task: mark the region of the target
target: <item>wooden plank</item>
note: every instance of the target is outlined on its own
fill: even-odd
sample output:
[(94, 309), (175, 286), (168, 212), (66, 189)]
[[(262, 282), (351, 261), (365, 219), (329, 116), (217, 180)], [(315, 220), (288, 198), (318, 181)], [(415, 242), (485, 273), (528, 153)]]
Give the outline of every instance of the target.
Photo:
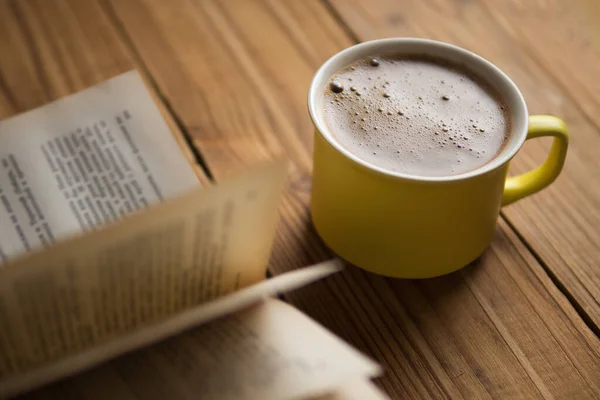
[[(288, 296), (289, 300), (337, 334), (381, 362), (388, 372), (379, 382), (394, 397), (410, 398), (475, 397), (592, 397), (600, 392), (600, 357), (597, 340), (506, 223), (501, 223), (492, 247), (478, 263), (455, 275), (427, 281), (401, 281), (385, 279), (351, 268), (344, 273)], [(291, 2), (245, 1), (197, 1), (179, 0), (166, 3), (148, 0), (144, 1), (111, 2), (116, 21), (191, 134), (217, 179), (260, 161), (283, 154), (293, 161), (290, 183), (282, 210), (283, 218), (271, 263), (272, 271), (279, 272), (332, 256), (314, 233), (309, 221), (311, 125), (305, 110), (305, 95), (311, 76), (324, 58), (353, 43), (322, 3), (317, 1)]]
[[(589, 191), (588, 186), (599, 188), (595, 183), (600, 176), (598, 172), (597, 154), (600, 150), (600, 116), (598, 112), (600, 105), (600, 82), (596, 78), (600, 73), (600, 3), (592, 0), (578, 0), (567, 3), (555, 0), (544, 2), (498, 2), (479, 0), (491, 16), (524, 51), (532, 55), (562, 91), (562, 95), (570, 105), (566, 111), (579, 110), (570, 117), (577, 122), (585, 120), (585, 130), (593, 133), (582, 136), (579, 131), (572, 130), (573, 142), (588, 149), (591, 156), (581, 160), (591, 173), (591, 181), (573, 174), (572, 179), (578, 179), (580, 190), (572, 199), (566, 198), (562, 207), (590, 207), (577, 213), (579, 217), (566, 226), (559, 222), (548, 227), (553, 230), (560, 225), (570, 236), (565, 240), (561, 240), (557, 231), (541, 244), (540, 255), (567, 265), (574, 270), (575, 279), (564, 279), (564, 284), (568, 289), (574, 286), (573, 297), (581, 304), (597, 327), (600, 320), (600, 272), (597, 267), (600, 259), (598, 245), (600, 213), (598, 191)], [(524, 238), (533, 244), (532, 236), (536, 233), (529, 230)], [(563, 269), (558, 276), (572, 278)], [(521, 215), (518, 209), (515, 213), (518, 219)], [(537, 225), (530, 227), (537, 230)]]
[(600, 118), (597, 111), (600, 106), (600, 81), (594, 78), (600, 74), (600, 3), (593, 0), (578, 0), (567, 2), (556, 0), (547, 0), (543, 2), (496, 2), (488, 0), (479, 0), (498, 24), (527, 51), (537, 58), (547, 72), (565, 92), (565, 96), (581, 109), (587, 119), (600, 129)]
[[(600, 332), (600, 272), (598, 265), (600, 254), (600, 186), (594, 183), (598, 181), (600, 137), (598, 133), (600, 121), (597, 112), (584, 111), (582, 104), (588, 97), (581, 95), (582, 102), (573, 101), (583, 92), (582, 85), (592, 87), (599, 64), (591, 59), (595, 56), (582, 51), (563, 52), (571, 43), (571, 38), (577, 43), (584, 41), (585, 32), (572, 24), (568, 27), (569, 35), (562, 39), (563, 46), (554, 46), (565, 27), (557, 27), (560, 18), (555, 11), (535, 14), (531, 11), (523, 16), (520, 12), (545, 4), (555, 5), (559, 2), (518, 2), (472, 1), (429, 1), (409, 0), (400, 3), (390, 0), (377, 0), (367, 5), (359, 1), (334, 1), (332, 5), (338, 14), (356, 33), (361, 40), (393, 36), (420, 36), (450, 42), (474, 51), (497, 65), (507, 73), (521, 89), (526, 99), (530, 113), (549, 113), (562, 117), (570, 128), (571, 140), (566, 164), (562, 174), (556, 182), (542, 192), (504, 209), (503, 213), (541, 260), (562, 289), (568, 295), (596, 333)], [(511, 171), (517, 173), (532, 169), (541, 164), (548, 153), (549, 140), (535, 140), (527, 143), (511, 165)], [(574, 73), (562, 66), (558, 73), (559, 64), (585, 64), (578, 55), (591, 62)], [(533, 51), (534, 43), (547, 43), (537, 51)], [(530, 43), (523, 39), (525, 29), (532, 38)], [(576, 9), (578, 2), (568, 2), (568, 8)], [(558, 64), (558, 57), (568, 58), (572, 60)], [(597, 111), (597, 100), (590, 102)], [(557, 29), (559, 33), (550, 34), (551, 29)], [(553, 18), (545, 19), (552, 12)], [(547, 59), (537, 57), (543, 54)]]
[[(39, 0), (17, 2), (2, 0), (0, 4), (0, 51), (2, 58), (0, 65), (0, 119), (31, 109), (93, 85), (116, 75), (137, 67), (135, 60), (126, 50), (102, 9), (97, 3), (72, 0), (63, 0), (51, 3)], [(195, 159), (182, 133), (152, 87), (152, 83), (141, 70), (142, 74), (162, 113), (189, 160), (195, 163)], [(205, 184), (209, 182), (201, 167), (196, 165), (195, 170), (200, 181)]]
[[(152, 63), (145, 63), (159, 85), (161, 91), (180, 116), (194, 139), (202, 137), (202, 146), (197, 146), (215, 163), (219, 165), (213, 172), (217, 178), (239, 171), (240, 166), (248, 166), (288, 153), (299, 163), (307, 169), (311, 160), (307, 153), (297, 151), (304, 148), (295, 137), (292, 141), (280, 141), (277, 137), (266, 132), (294, 130), (294, 126), (285, 118), (276, 103), (282, 101), (271, 96), (258, 71), (249, 59), (235, 59), (236, 52), (240, 50), (233, 44), (225, 43), (214, 27), (214, 22), (206, 15), (213, 9), (204, 10), (201, 3), (197, 6), (190, 2), (144, 4), (136, 1), (113, 3), (118, 21), (143, 58), (148, 54), (155, 56)], [(152, 39), (139, 39), (142, 27), (148, 28), (158, 24), (170, 34), (166, 35), (156, 29), (148, 31)], [(198, 24), (199, 17), (209, 20), (209, 24)], [(176, 44), (172, 40), (180, 37), (189, 39)], [(144, 47), (138, 47), (139, 40), (144, 40)], [(257, 114), (266, 118), (256, 118)]]

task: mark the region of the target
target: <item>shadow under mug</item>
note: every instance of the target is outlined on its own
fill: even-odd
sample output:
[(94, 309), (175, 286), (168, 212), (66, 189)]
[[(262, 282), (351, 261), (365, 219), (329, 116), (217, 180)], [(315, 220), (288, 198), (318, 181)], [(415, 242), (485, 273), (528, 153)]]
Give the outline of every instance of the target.
[[(465, 266), (480, 256), (492, 240), (500, 208), (538, 191), (552, 183), (559, 174), (565, 161), (568, 144), (568, 134), (565, 125), (560, 119), (550, 116), (528, 116), (526, 104), (518, 88), (502, 71), (480, 56), (453, 45), (424, 39), (406, 38), (394, 38), (365, 42), (348, 48), (333, 56), (320, 67), (313, 79), (309, 90), (308, 107), (315, 129), (313, 180), (311, 210), (313, 223), (318, 233), (328, 246), (344, 259), (366, 270), (382, 275), (401, 278), (427, 278), (447, 274)], [(356, 60), (371, 56), (386, 54), (423, 54), (463, 65), (498, 91), (507, 104), (511, 121), (511, 135), (500, 154), (483, 166), (467, 173), (442, 177), (424, 177), (389, 171), (361, 159), (339, 144), (327, 129), (323, 114), (323, 93), (330, 77), (339, 70)], [(547, 160), (539, 167), (522, 175), (507, 178), (509, 163), (526, 140), (544, 136), (553, 136), (554, 140)]]

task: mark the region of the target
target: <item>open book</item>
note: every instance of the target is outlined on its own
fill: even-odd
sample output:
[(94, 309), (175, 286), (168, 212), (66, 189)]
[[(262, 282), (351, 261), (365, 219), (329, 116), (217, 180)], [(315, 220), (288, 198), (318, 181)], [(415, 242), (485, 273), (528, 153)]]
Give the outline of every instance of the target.
[[(341, 269), (340, 263), (334, 260), (264, 280), (278, 217), (277, 209), (285, 178), (285, 165), (279, 161), (215, 185), (201, 186), (190, 159), (171, 132), (138, 73), (131, 71), (91, 88), (29, 112), (0, 122), (0, 398), (22, 393), (89, 368), (133, 350), (146, 366), (140, 376), (149, 390), (163, 391), (172, 388), (172, 398), (231, 399), (273, 399), (304, 398), (355, 399), (386, 398), (368, 380), (381, 372), (379, 367), (294, 308), (270, 296), (313, 282)], [(109, 383), (102, 388), (104, 398), (119, 397)]]

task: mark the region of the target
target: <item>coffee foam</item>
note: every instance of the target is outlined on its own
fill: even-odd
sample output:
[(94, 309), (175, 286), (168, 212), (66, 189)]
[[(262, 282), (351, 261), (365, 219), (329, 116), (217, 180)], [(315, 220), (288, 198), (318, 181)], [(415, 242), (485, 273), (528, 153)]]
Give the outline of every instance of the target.
[(336, 86), (334, 91), (328, 85), (324, 95), (324, 109), (325, 123), (335, 139), (344, 147), (365, 161), (387, 170), (423, 176), (444, 176), (460, 174), (479, 168), (492, 160), (501, 151), (510, 131), (510, 124), (505, 112), (506, 106), (495, 93), (470, 74), (455, 66), (422, 57), (386, 57), (378, 58), (378, 66), (372, 65), (371, 60), (360, 60), (336, 73), (329, 81), (343, 85), (342, 91)]

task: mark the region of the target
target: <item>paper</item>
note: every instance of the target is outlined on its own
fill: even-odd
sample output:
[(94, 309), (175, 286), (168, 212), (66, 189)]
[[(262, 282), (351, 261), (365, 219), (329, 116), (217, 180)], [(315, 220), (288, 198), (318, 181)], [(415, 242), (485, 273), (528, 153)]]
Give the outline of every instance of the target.
[(5, 383), (0, 382), (0, 398), (4, 393), (12, 394), (31, 389), (98, 364), (129, 351), (153, 344), (170, 336), (181, 333), (185, 330), (238, 311), (278, 293), (287, 292), (323, 278), (341, 269), (341, 262), (337, 260), (331, 260), (317, 265), (286, 273), (239, 290), (209, 302), (166, 318), (156, 323), (95, 346), (41, 367), (33, 369), (17, 376), (10, 377), (10, 381)]
[(194, 306), (264, 279), (278, 215), (277, 210), (285, 174), (284, 164), (276, 163), (210, 188), (197, 190), (153, 207), (93, 233), (56, 244), (43, 252), (32, 253), (6, 265), (0, 272), (0, 382), (89, 348)]
[(112, 222), (149, 205), (180, 194), (199, 186), (197, 177), (166, 124), (137, 71), (130, 71), (93, 87), (33, 110), (0, 122), (0, 264), (17, 255), (52, 244), (59, 239)]
[(250, 399), (279, 400), (306, 397), (334, 390), (353, 378), (363, 378), (379, 374), (379, 367), (374, 363), (335, 337), (294, 308), (277, 300), (268, 300), (261, 305), (206, 325), (187, 334), (186, 340), (158, 345), (148, 360), (155, 365), (158, 372), (181, 384), (190, 395), (195, 394), (206, 400)]
[[(239, 399), (280, 400), (317, 397), (325, 393), (334, 392), (347, 382), (358, 380), (362, 381), (381, 372), (379, 367), (294, 308), (278, 300), (269, 299), (259, 305), (225, 318), (214, 321), (177, 337), (119, 359), (116, 367), (125, 378), (128, 389), (144, 398), (168, 397), (182, 399), (222, 400)], [(114, 398), (117, 394), (107, 389), (106, 397)]]

